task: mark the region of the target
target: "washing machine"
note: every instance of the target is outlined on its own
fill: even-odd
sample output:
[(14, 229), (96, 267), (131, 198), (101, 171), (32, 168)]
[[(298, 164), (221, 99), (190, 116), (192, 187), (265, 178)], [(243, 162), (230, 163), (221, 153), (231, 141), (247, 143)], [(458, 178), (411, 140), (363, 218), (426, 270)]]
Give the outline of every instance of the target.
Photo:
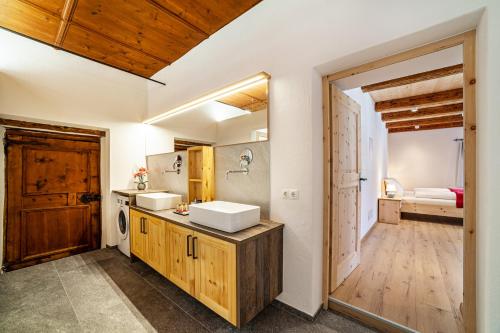
[(129, 197), (121, 196), (117, 196), (117, 208), (116, 221), (118, 237), (118, 249), (124, 254), (130, 257), (130, 225), (129, 202)]

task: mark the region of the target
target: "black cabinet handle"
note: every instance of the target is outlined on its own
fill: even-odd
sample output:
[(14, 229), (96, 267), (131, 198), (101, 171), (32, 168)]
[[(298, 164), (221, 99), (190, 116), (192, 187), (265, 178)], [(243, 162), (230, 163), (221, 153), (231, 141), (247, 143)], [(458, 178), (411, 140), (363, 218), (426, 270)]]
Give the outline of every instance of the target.
[(187, 238), (187, 257), (193, 256), (192, 255), (192, 253), (190, 253), (190, 240), (192, 237), (192, 235), (188, 235)]
[(144, 234), (147, 234), (148, 233), (147, 230), (146, 226), (147, 218), (144, 218)]
[(198, 257), (196, 255), (196, 246), (195, 248), (196, 242), (194, 242), (198, 239), (197, 237), (193, 237), (192, 241), (193, 247), (192, 245), (193, 251), (193, 259), (198, 259)]
[(143, 233), (143, 217), (140, 217), (140, 232)]

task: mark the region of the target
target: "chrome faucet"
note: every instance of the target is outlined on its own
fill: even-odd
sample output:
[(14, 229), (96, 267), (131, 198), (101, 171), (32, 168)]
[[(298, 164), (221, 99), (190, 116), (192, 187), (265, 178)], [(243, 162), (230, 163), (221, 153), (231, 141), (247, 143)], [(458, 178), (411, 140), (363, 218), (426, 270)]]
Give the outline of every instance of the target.
[(229, 177), (229, 174), (237, 173), (241, 173), (245, 175), (248, 175), (249, 171), (248, 168), (245, 167), (245, 168), (238, 170), (227, 170), (225, 174), (226, 181)]
[(179, 155), (177, 155), (176, 159), (173, 164), (172, 166), (172, 170), (168, 170), (166, 169), (161, 172), (162, 174), (174, 172), (178, 174), (179, 175), (181, 171), (182, 161), (182, 157)]
[(253, 158), (253, 154), (251, 150), (247, 148), (240, 155), (240, 169), (238, 170), (226, 170), (225, 176), (226, 180), (229, 178), (229, 174), (236, 173), (241, 173), (245, 175), (248, 175), (249, 171), (248, 165), (252, 162)]

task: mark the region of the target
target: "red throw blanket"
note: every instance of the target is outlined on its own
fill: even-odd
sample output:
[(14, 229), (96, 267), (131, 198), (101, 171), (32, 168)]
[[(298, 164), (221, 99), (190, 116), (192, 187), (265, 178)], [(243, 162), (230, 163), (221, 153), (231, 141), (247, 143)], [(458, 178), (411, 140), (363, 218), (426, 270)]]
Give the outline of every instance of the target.
[(464, 189), (462, 188), (450, 188), (448, 189), (456, 194), (456, 208), (463, 208), (463, 201)]

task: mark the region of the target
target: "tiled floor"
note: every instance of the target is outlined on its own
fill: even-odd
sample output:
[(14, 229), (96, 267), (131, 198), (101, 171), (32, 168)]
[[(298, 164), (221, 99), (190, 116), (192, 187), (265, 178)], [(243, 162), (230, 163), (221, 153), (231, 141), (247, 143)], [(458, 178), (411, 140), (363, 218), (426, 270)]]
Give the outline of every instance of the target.
[[(141, 262), (130, 263), (129, 259), (114, 249), (105, 249), (67, 258), (7, 273), (0, 276), (0, 332), (192, 332), (231, 332), (238, 331), (211, 311)], [(330, 312), (322, 311), (313, 322), (303, 318), (276, 302), (269, 306), (253, 320), (240, 330), (244, 332), (371, 332), (370, 330), (354, 322)]]

